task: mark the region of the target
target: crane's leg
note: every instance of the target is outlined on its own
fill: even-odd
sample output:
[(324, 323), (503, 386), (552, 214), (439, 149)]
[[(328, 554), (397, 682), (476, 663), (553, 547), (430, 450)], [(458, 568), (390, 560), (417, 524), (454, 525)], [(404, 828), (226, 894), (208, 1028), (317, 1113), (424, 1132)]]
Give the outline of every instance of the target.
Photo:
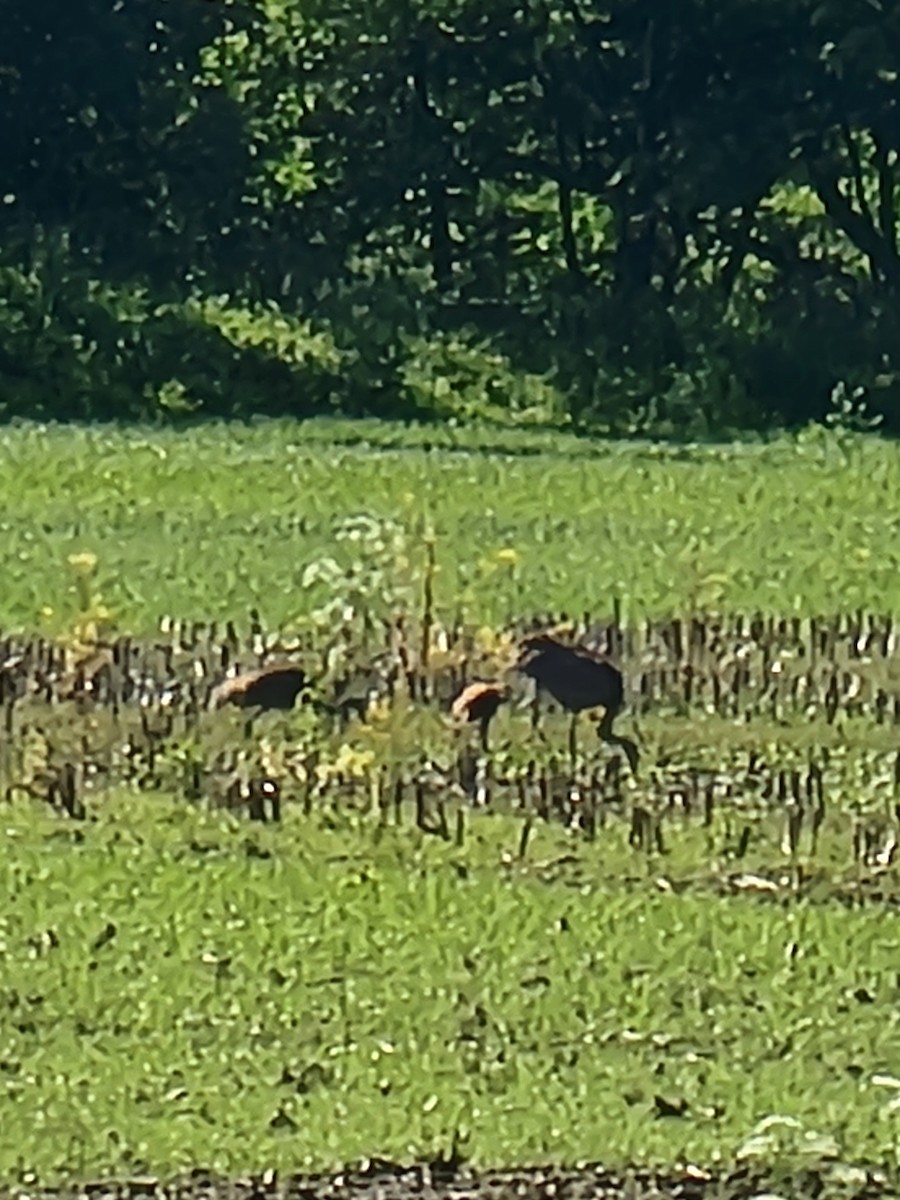
[(572, 768), (574, 770), (576, 765), (577, 747), (577, 732), (578, 712), (572, 714), (570, 723), (569, 736), (569, 751)]
[(535, 686), (534, 695), (531, 702), (530, 709), (531, 727), (533, 732), (539, 732), (540, 720), (540, 690), (539, 686)]
[(612, 723), (615, 715), (607, 708), (605, 708), (602, 717), (598, 722), (596, 727), (599, 740), (607, 746), (612, 745)]

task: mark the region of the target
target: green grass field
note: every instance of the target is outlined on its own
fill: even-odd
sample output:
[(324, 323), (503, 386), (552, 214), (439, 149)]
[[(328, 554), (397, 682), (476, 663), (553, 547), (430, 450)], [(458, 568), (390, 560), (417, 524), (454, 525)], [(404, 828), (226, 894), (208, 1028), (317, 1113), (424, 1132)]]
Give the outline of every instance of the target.
[(0, 438), (0, 501), (6, 583), (0, 595), (0, 626), (35, 627), (42, 609), (66, 605), (66, 556), (77, 551), (96, 553), (103, 596), (129, 631), (150, 631), (165, 612), (191, 619), (244, 615), (254, 603), (267, 623), (289, 625), (329, 600), (328, 568), (307, 569), (332, 557), (342, 570), (361, 559), (360, 542), (334, 540), (340, 523), (361, 513), (396, 527), (371, 529), (360, 587), (396, 595), (418, 563), (425, 525), (435, 528), (439, 573), (437, 603), (450, 615), (461, 603), (470, 618), (493, 624), (527, 611), (609, 611), (614, 595), (622, 599), (624, 616), (663, 615), (689, 606), (800, 612), (900, 609), (900, 455), (892, 443), (807, 437), (760, 445), (670, 449), (589, 443), (560, 435), (470, 433), (324, 421), (295, 426), (267, 422), (251, 427), (203, 426), (188, 432), (13, 428)]
[[(6, 814), (3, 884), (0, 1062), (1, 1178), (172, 1172), (198, 1166), (221, 1172), (336, 1166), (374, 1153), (402, 1160), (448, 1151), (455, 1136), (479, 1165), (600, 1159), (612, 1163), (728, 1160), (740, 1152), (784, 1156), (897, 1162), (898, 924), (878, 910), (720, 898), (706, 891), (662, 892), (651, 875), (626, 887), (618, 878), (629, 856), (620, 836), (577, 846), (549, 826), (536, 834), (524, 861), (516, 860), (517, 823), (483, 816), (461, 850), (401, 831), (326, 819), (292, 820), (275, 833), (186, 811), (183, 802), (121, 798), (78, 837), (15, 807)], [(797, 1123), (775, 1127), (755, 1146), (753, 1139), (773, 1116)]]
[[(622, 804), (653, 804), (691, 756), (728, 773), (732, 790), (710, 819), (666, 809), (663, 853), (630, 845), (622, 810), (603, 818), (594, 841), (538, 821), (521, 858), (522, 817), (469, 812), (461, 845), (330, 795), (271, 828), (205, 809), (172, 790), (188, 741), (159, 752), (153, 792), (115, 782), (96, 787), (83, 820), (69, 820), (20, 795), (0, 801), (4, 846), (0, 861), (0, 1184), (202, 1168), (231, 1172), (333, 1166), (373, 1154), (409, 1160), (449, 1149), (456, 1138), (475, 1164), (730, 1162), (743, 1153), (767, 1161), (876, 1162), (900, 1179), (900, 888), (891, 854), (860, 864), (857, 823), (871, 820), (881, 848), (897, 825), (896, 725), (842, 709), (838, 721), (754, 711), (750, 721), (662, 705), (643, 720), (648, 768)], [(664, 448), (586, 443), (569, 436), (316, 422), (166, 431), (14, 428), (0, 438), (4, 587), (0, 593), (0, 627), (28, 631), (69, 629), (79, 606), (77, 555), (97, 555), (92, 612), (107, 604), (123, 631), (154, 632), (162, 615), (241, 621), (255, 605), (268, 625), (322, 626), (348, 604), (380, 614), (407, 600), (419, 611), (426, 530), (436, 534), (436, 616), (490, 626), (535, 610), (608, 613), (618, 597), (626, 619), (719, 609), (807, 616), (856, 609), (900, 613), (900, 455), (889, 442), (814, 435), (745, 446)], [(800, 847), (784, 848), (784, 810), (758, 811), (747, 748), (802, 769), (829, 746), (827, 817), (814, 847), (806, 809)], [(18, 770), (44, 735), (75, 745), (94, 738), (119, 757), (126, 719), (33, 697), (20, 704), (15, 735), (0, 742), (3, 772)], [(322, 740), (323, 762), (369, 749), (385, 760), (445, 752), (449, 737), (436, 706), (411, 705)], [(506, 712), (497, 719), (498, 765), (522, 765), (528, 714)], [(277, 742), (309, 729), (303, 714), (274, 717), (260, 732)], [(203, 731), (211, 743), (243, 746), (242, 720), (236, 714)]]

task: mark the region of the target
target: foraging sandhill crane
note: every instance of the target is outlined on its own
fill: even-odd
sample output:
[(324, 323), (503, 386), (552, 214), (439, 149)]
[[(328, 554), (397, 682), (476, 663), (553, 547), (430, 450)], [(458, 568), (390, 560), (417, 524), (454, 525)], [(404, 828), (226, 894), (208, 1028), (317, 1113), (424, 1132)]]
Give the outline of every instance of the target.
[(488, 744), (488, 731), (490, 723), (502, 703), (508, 699), (507, 689), (499, 683), (476, 681), (465, 686), (452, 703), (451, 716), (455, 721), (478, 722), (482, 748), (487, 753), (489, 749)]
[(534, 680), (540, 689), (544, 689), (564, 708), (572, 714), (569, 737), (570, 756), (575, 759), (577, 721), (579, 712), (601, 706), (606, 711), (596, 727), (602, 742), (622, 748), (634, 774), (638, 768), (639, 752), (636, 743), (613, 732), (613, 723), (623, 706), (624, 690), (622, 673), (611, 663), (580, 647), (569, 647), (548, 634), (537, 634), (525, 638), (520, 645), (521, 655), (516, 669)]
[(306, 674), (302, 668), (292, 663), (279, 663), (246, 672), (226, 680), (214, 689), (210, 697), (210, 707), (215, 709), (229, 703), (241, 707), (256, 707), (266, 710), (288, 710), (293, 708), (297, 697), (306, 685)]

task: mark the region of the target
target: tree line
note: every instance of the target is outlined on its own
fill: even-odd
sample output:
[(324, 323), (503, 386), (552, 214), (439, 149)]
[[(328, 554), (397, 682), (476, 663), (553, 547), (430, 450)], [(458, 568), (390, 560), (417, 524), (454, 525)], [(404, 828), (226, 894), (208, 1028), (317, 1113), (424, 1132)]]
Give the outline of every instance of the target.
[(547, 417), (617, 432), (757, 428), (822, 419), (838, 396), (861, 398), (888, 430), (900, 427), (900, 272), (897, 171), (900, 148), (900, 5), (883, 0), (362, 0), (1, 0), (6, 34), (0, 52), (0, 152), (5, 168), (0, 201), (0, 414), (55, 418), (336, 411), (385, 415)]

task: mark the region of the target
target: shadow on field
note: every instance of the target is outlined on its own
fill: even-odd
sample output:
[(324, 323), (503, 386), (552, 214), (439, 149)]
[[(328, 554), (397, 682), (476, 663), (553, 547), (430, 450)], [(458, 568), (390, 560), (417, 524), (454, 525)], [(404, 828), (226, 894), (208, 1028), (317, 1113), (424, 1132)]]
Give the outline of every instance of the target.
[[(289, 366), (252, 348), (237, 349), (215, 330), (206, 329), (185, 357), (179, 380), (188, 375), (187, 396), (201, 397), (204, 407), (198, 412), (147, 413), (132, 419), (99, 411), (65, 420), (46, 410), (34, 410), (34, 419), (55, 430), (104, 432), (127, 441), (130, 436), (146, 441), (149, 427), (173, 435), (232, 433), (254, 430), (271, 433), (272, 444), (289, 443), (292, 448), (345, 448), (371, 454), (411, 455), (432, 453), (447, 457), (586, 463), (626, 457), (630, 463), (722, 463), (735, 454), (764, 454), (785, 443), (781, 432), (766, 438), (751, 436), (719, 441), (611, 437), (577, 431), (562, 424), (531, 424), (519, 426), (484, 421), (458, 427), (443, 419), (384, 417), (362, 414), (336, 415), (327, 377), (311, 390)], [(233, 392), (248, 388), (266, 390), (266, 411), (244, 416), (231, 415)], [(10, 409), (0, 415), (0, 427), (31, 422)]]

